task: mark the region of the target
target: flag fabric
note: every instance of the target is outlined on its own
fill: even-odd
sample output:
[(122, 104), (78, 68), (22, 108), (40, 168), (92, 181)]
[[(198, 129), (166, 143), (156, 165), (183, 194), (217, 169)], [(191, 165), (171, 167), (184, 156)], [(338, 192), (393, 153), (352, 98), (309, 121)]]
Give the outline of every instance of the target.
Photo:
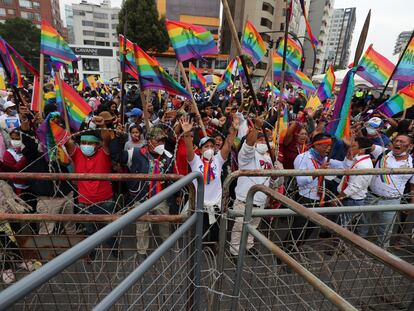
[(40, 107), (39, 98), (39, 94), (40, 80), (39, 76), (35, 76), (33, 82), (33, 87), (31, 103), (31, 107), (30, 110), (38, 112), (43, 111), (43, 107)]
[[(269, 88), (273, 91), (276, 98), (280, 96), (280, 91), (273, 83), (273, 87), (272, 84), (269, 80), (267, 83), (267, 84)], [(286, 92), (284, 92), (282, 96), (282, 99), (287, 100), (288, 100), (288, 96)]]
[(200, 89), (204, 92), (206, 91), (206, 87), (205, 89), (206, 84), (206, 80), (195, 66), (190, 62), (189, 67), (189, 79), (192, 87)]
[(41, 47), (40, 45), (41, 53), (43, 54), (55, 57), (67, 61), (77, 61), (78, 58), (60, 34), (46, 21), (42, 19), (41, 28)]
[(304, 109), (310, 109), (314, 111), (316, 111), (322, 104), (321, 105), (321, 101), (318, 96), (319, 95), (314, 94), (310, 96), (309, 99), (306, 104)]
[[(126, 42), (124, 42), (125, 39), (123, 35), (119, 35), (119, 55), (121, 67), (121, 70), (125, 65), (125, 73), (126, 73), (132, 76), (133, 78), (138, 79), (138, 74), (135, 55), (134, 52), (134, 43), (127, 39), (126, 38)], [(124, 43), (126, 49), (125, 54), (124, 51)], [(125, 58), (124, 54), (126, 55), (126, 60), (125, 62)]]
[(287, 105), (284, 105), (283, 114), (284, 115), (280, 115), (279, 120), (278, 130), (278, 134), (276, 136), (277, 131), (277, 127), (273, 132), (273, 136), (272, 139), (275, 146), (277, 141), (277, 136), (279, 136), (279, 144), (282, 144), (287, 133), (288, 127), (288, 109)]
[(166, 72), (160, 65), (156, 59), (150, 56), (142, 50), (139, 46), (135, 45), (135, 50), (136, 60), (137, 64), (140, 83), (142, 90), (149, 89), (159, 90), (163, 90), (173, 95), (179, 95), (191, 99), (192, 95), (179, 83)]
[(6, 85), (3, 77), (0, 73), (0, 90), (6, 90)]
[(88, 82), (88, 86), (92, 89), (90, 90), (95, 90), (97, 86), (96, 80), (94, 75), (89, 75), (86, 79), (86, 81)]
[(358, 71), (355, 73), (372, 84), (374, 86), (380, 86), (384, 85), (389, 79), (395, 67), (393, 63), (383, 56), (374, 50), (371, 43), (364, 55), (361, 59), (358, 66)]
[(264, 56), (266, 52), (266, 47), (264, 42), (260, 35), (257, 31), (253, 24), (247, 19), (245, 26), (242, 38), (242, 48), (246, 54), (248, 54), (252, 59), (253, 64), (256, 65)]
[(219, 84), (221, 80), (219, 76), (212, 74), (210, 75), (205, 75), (204, 77), (206, 81), (207, 84)]
[(317, 91), (315, 87), (309, 78), (302, 72), (300, 70), (296, 70), (296, 77), (297, 81), (296, 82), (300, 87), (306, 91), (313, 92)]
[(330, 65), (325, 75), (323, 80), (319, 86), (317, 90), (317, 95), (321, 102), (331, 97), (333, 93), (335, 86), (336, 79), (335, 77), (334, 70), (332, 65)]
[(306, 29), (310, 39), (313, 49), (318, 45), (318, 41), (314, 36), (312, 32), (311, 28), (309, 24), (306, 12), (305, 0), (299, 0), (299, 1), (302, 11), (305, 21)]
[(23, 87), (22, 83), (21, 74), (19, 67), (18, 67), (13, 59), (9, 50), (7, 42), (4, 39), (0, 38), (0, 52), (2, 55), (2, 57), (6, 67), (4, 70), (9, 72), (10, 76), (10, 79), (8, 76), (8, 83), (15, 86), (19, 88)]
[[(274, 79), (277, 80), (281, 80), (282, 66), (283, 58), (278, 54), (273, 51), (273, 55), (272, 60), (273, 58), (273, 63)], [(299, 82), (295, 72), (287, 62), (285, 62), (285, 68), (284, 77), (285, 81), (295, 83)]]
[(247, 79), (246, 74), (243, 67), (240, 57), (237, 57), (237, 73), (240, 78), (241, 78), (243, 83), (247, 83)]
[[(290, 38), (288, 38), (286, 50), (286, 60), (292, 68), (297, 69), (298, 69), (301, 64), (302, 54), (301, 48), (299, 44), (294, 40)], [(279, 45), (277, 52), (279, 55), (283, 57), (284, 43), (284, 38)]]
[(394, 74), (393, 79), (396, 80), (407, 82), (414, 82), (414, 36), (412, 36), (407, 48)]
[(166, 26), (170, 40), (175, 52), (177, 59), (182, 62), (192, 58), (202, 59), (202, 55), (213, 54), (218, 54), (218, 51), (216, 43), (211, 32), (202, 27), (182, 22), (167, 20), (166, 22)]
[(385, 102), (377, 108), (377, 110), (383, 112), (387, 117), (391, 117), (413, 106), (414, 106), (414, 84), (409, 84), (398, 92), (398, 93), (390, 98)]
[(59, 112), (50, 112), (44, 121), (43, 127), (45, 128), (45, 135), (44, 140), (47, 150), (49, 161), (54, 161), (58, 160), (62, 164), (66, 164), (70, 163), (70, 158), (65, 149), (64, 145), (70, 137), (70, 133), (60, 126), (58, 122), (60, 122), (60, 116), (61, 116)]
[(218, 85), (216, 91), (219, 92), (225, 90), (228, 86), (232, 84), (233, 82), (232, 78), (235, 73), (236, 67), (237, 67), (237, 63), (236, 59), (232, 59), (229, 63), (226, 69), (221, 78), (221, 82)]
[(338, 139), (349, 138), (350, 136), (350, 130), (351, 108), (351, 100), (353, 96), (354, 86), (354, 78), (357, 68), (352, 68), (354, 69), (348, 71), (342, 83), (340, 91), (337, 98), (333, 112), (332, 119), (327, 127), (327, 131)]
[(4, 39), (4, 42), (7, 47), (7, 48), (11, 55), (15, 56), (34, 76), (38, 76), (39, 74), (39, 72), (29, 63), (6, 41)]
[(64, 98), (64, 106), (63, 104), (62, 93), (59, 86), (59, 78), (57, 74), (55, 77), (55, 90), (57, 107), (59, 112), (63, 115), (63, 107), (66, 106), (70, 127), (74, 130), (79, 131), (80, 126), (86, 117), (90, 114), (92, 110), (90, 106), (86, 102), (71, 86), (67, 84), (63, 81), (61, 81)]

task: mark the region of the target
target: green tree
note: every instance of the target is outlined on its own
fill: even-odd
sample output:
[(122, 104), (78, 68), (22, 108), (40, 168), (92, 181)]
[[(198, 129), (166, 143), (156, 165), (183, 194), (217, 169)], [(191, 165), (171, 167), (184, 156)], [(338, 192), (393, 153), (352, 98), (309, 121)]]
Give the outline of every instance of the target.
[(144, 50), (153, 50), (161, 53), (167, 50), (169, 46), (169, 39), (165, 24), (165, 17), (163, 16), (159, 19), (157, 8), (154, 0), (125, 0), (119, 14), (119, 24), (117, 30), (118, 34), (123, 34), (124, 30), (124, 26), (125, 18), (127, 21), (127, 30), (126, 35), (128, 39), (137, 44)]
[(19, 18), (15, 18), (13, 19), (6, 20), (4, 24), (0, 24), (0, 35), (20, 54), (29, 62), (33, 64), (33, 61), (39, 57), (40, 49), (40, 30), (30, 21), (25, 19)]

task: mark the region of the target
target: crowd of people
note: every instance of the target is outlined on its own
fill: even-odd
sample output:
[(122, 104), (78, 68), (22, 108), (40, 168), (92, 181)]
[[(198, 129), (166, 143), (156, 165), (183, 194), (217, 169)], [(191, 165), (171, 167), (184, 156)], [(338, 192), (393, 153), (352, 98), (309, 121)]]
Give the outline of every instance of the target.
[[(0, 100), (0, 171), (9, 172), (58, 173), (140, 173), (153, 175), (174, 173), (184, 175), (194, 171), (203, 174), (205, 187), (204, 204), (204, 232), (209, 243), (218, 241), (218, 216), (221, 212), (222, 182), (232, 172), (239, 170), (260, 170), (283, 169), (312, 170), (332, 168), (363, 169), (374, 168), (413, 168), (413, 117), (411, 109), (392, 119), (374, 110), (380, 102), (369, 90), (358, 90), (352, 101), (351, 139), (337, 140), (325, 131), (335, 103), (335, 95), (315, 111), (306, 108), (307, 98), (302, 90), (288, 86), (285, 91), (287, 99), (281, 104), (287, 106), (289, 124), (285, 137), (280, 143), (273, 136), (278, 115), (274, 99), (269, 88), (260, 89), (256, 95), (257, 102), (243, 86), (230, 88), (223, 92), (213, 93), (213, 86), (205, 94), (197, 90), (194, 96), (200, 114), (190, 101), (162, 92), (146, 92), (142, 97), (138, 86), (132, 85), (127, 92), (122, 110), (120, 90), (115, 86), (88, 88), (79, 92), (94, 111), (86, 118), (78, 132), (72, 130), (70, 139), (65, 140), (64, 148), (70, 159), (69, 163), (61, 163), (56, 159), (51, 160), (39, 137), (39, 127), (45, 119), (51, 119), (64, 127), (64, 117), (58, 112), (52, 82), (44, 86), (45, 105), (43, 111), (37, 113), (30, 110), (33, 87), (29, 83), (18, 92), (11, 90), (5, 92)], [(22, 180), (2, 184), (2, 212), (54, 214), (66, 213), (109, 214), (125, 212), (129, 208), (138, 208), (140, 204), (169, 186), (170, 181), (133, 181), (117, 184), (104, 180), (70, 182), (61, 180), (57, 181)], [(414, 176), (409, 175), (339, 176), (332, 178), (301, 176), (294, 178), (240, 177), (231, 188), (233, 210), (244, 211), (247, 192), (253, 185), (261, 184), (278, 189), (305, 206), (349, 206), (397, 204), (414, 201), (410, 194), (414, 189)], [(397, 216), (412, 219), (412, 214), (384, 211), (359, 214), (357, 233), (365, 237), (374, 229), (377, 244), (387, 249)], [(295, 217), (284, 247), (290, 250), (295, 241), (305, 241), (313, 232), (305, 218)], [(69, 235), (79, 234), (80, 228), (69, 221), (60, 226), (53, 222), (41, 222), (32, 229), (39, 235), (62, 233)], [(157, 215), (178, 214), (188, 198), (180, 192), (157, 206), (151, 212)], [(143, 259), (147, 256), (150, 242), (149, 223), (138, 222), (136, 226), (136, 240), (137, 256)], [(242, 218), (236, 218), (231, 234), (230, 251), (235, 257), (239, 252)], [(14, 242), (8, 230), (17, 231), (16, 224), (3, 223), (0, 228), (2, 251), (7, 253), (7, 246)], [(269, 208), (269, 202), (263, 193), (257, 193), (254, 198), (254, 208)], [(331, 219), (345, 226), (352, 222), (356, 214), (340, 214)], [(14, 282), (13, 267), (4, 262), (3, 282)], [(114, 237), (105, 243), (112, 249), (111, 254), (118, 258), (123, 255), (118, 250), (118, 240)], [(173, 230), (168, 223), (158, 224), (160, 237), (165, 240)], [(87, 235), (91, 235), (101, 227), (91, 223), (82, 228)], [(253, 237), (249, 236), (247, 248), (252, 249), (254, 245)], [(116, 203), (122, 195), (126, 209)], [(251, 225), (258, 226), (261, 218), (255, 218)], [(23, 262), (25, 267), (33, 268), (33, 262)], [(96, 255), (93, 251), (89, 256), (93, 260)], [(125, 110), (125, 122), (120, 114)], [(205, 127), (206, 135), (200, 125), (201, 121)]]

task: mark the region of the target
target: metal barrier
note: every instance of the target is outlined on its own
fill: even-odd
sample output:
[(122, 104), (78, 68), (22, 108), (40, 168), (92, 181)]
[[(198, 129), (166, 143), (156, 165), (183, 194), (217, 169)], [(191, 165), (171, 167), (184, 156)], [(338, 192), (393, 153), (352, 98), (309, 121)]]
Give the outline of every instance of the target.
[[(228, 228), (231, 227), (231, 219), (241, 214), (231, 210), (227, 213), (228, 206), (230, 202), (229, 191), (231, 183), (241, 176), (267, 176), (271, 177), (290, 176), (323, 176), (346, 175), (368, 175), (391, 174), (414, 174), (414, 169), (378, 169), (356, 170), (339, 170), (327, 169), (325, 170), (314, 170), (310, 171), (302, 170), (272, 170), (250, 171), (238, 171), (234, 172), (228, 176), (223, 185), (222, 213), (220, 220), (220, 227), (219, 250), (217, 260), (217, 276), (213, 284), (213, 288), (210, 294), (209, 310), (227, 310), (231, 304), (225, 299), (233, 297), (231, 293), (222, 289), (234, 288), (234, 284), (231, 280), (234, 276), (234, 267), (228, 265), (231, 255), (226, 255), (226, 244), (228, 244)], [(272, 241), (284, 242), (280, 236), (281, 232), (286, 235), (290, 230), (294, 229), (291, 224), (286, 224), (282, 216), (288, 216), (296, 213), (292, 211), (283, 209), (275, 210), (262, 210), (254, 209), (253, 216), (258, 217), (268, 217), (275, 220), (268, 221), (260, 231), (266, 231), (269, 236), (272, 236)], [(339, 212), (360, 213), (364, 211), (378, 211), (381, 206), (361, 206), (359, 207), (340, 207), (335, 211), (336, 208), (325, 208), (315, 209), (318, 213), (335, 214)], [(273, 273), (273, 269), (277, 268), (276, 261), (273, 257), (269, 262), (254, 262), (247, 269), (253, 274), (258, 276), (261, 272), (264, 278), (268, 277), (264, 271), (256, 272), (255, 269), (259, 270), (259, 266), (269, 273)], [(261, 306), (267, 310), (264, 299), (259, 298), (263, 294), (257, 294), (257, 302), (245, 303), (254, 309), (260, 309), (257, 305)], [(247, 279), (244, 283), (247, 293), (244, 293), (244, 300), (256, 290)], [(387, 206), (386, 208), (390, 210), (413, 210), (413, 205), (411, 204), (400, 206)], [(399, 262), (399, 258), (389, 253), (385, 252), (386, 261), (390, 261), (394, 264)], [(315, 265), (315, 269), (320, 268), (326, 265), (325, 259), (322, 255), (320, 262), (311, 263)], [(367, 261), (372, 261), (372, 257), (376, 258), (371, 252), (373, 248), (363, 249), (368, 252)], [(414, 253), (400, 255), (410, 261), (414, 261)], [(323, 240), (314, 239), (307, 244), (324, 244)], [(311, 250), (307, 251), (320, 258), (319, 250)], [(349, 253), (355, 253), (355, 256), (359, 256), (356, 251), (348, 248)], [(336, 254), (336, 250), (333, 246), (329, 252)], [(261, 281), (257, 286), (261, 288), (265, 285)], [(268, 254), (261, 254), (261, 258), (267, 258)], [(243, 300), (242, 296), (237, 297), (239, 302)], [(258, 257), (253, 255), (249, 258), (257, 259)], [(276, 307), (270, 303), (270, 309)], [(301, 254), (302, 258), (307, 255)], [(282, 281), (275, 276), (276, 280)], [(295, 298), (301, 301), (300, 297)], [(273, 224), (273, 229), (269, 227)], [(278, 300), (274, 296), (272, 299)], [(317, 230), (321, 230), (320, 226)], [(311, 265), (308, 269), (312, 269)], [(301, 251), (296, 248), (296, 251)], [(372, 239), (376, 237), (371, 236)], [(396, 260), (389, 260), (393, 258)]]
[[(177, 294), (170, 293), (169, 304), (172, 311), (177, 305), (184, 306), (190, 310), (196, 310), (200, 304), (198, 300), (200, 296), (199, 292), (201, 264), (202, 211), (204, 190), (201, 173), (191, 173), (176, 182), (157, 195), (122, 216), (114, 215), (49, 215), (47, 220), (62, 221), (114, 221), (81, 242), (77, 240), (77, 244), (42, 267), (28, 275), (13, 285), (3, 290), (0, 294), (0, 310), (6, 309), (34, 290), (42, 288), (42, 285), (55, 276), (59, 280), (45, 284), (50, 290), (49, 297), (43, 295), (46, 308), (52, 306), (56, 309), (65, 302), (67, 307), (77, 309), (81, 301), (70, 301), (61, 294), (58, 298), (63, 300), (58, 302), (53, 295), (53, 288), (65, 285), (79, 286), (78, 296), (82, 298), (84, 306), (89, 305), (93, 298), (90, 293), (83, 292), (85, 280), (69, 279), (78, 272), (78, 267), (64, 273), (67, 278), (61, 276), (64, 270), (93, 250), (99, 245), (138, 219), (150, 221), (180, 221), (184, 218), (179, 215), (169, 215), (163, 219), (144, 214), (173, 194), (186, 186), (193, 188), (192, 180), (198, 180), (196, 213), (191, 216), (167, 239), (136, 268), (131, 269), (121, 265), (121, 270), (129, 270), (124, 273), (128, 277), (113, 290), (111, 282), (102, 288), (97, 288), (95, 296), (107, 295), (103, 302), (96, 307), (99, 310), (107, 309), (114, 305), (123, 294), (126, 307), (133, 308), (141, 296), (135, 291), (134, 295), (124, 295), (128, 289), (136, 282), (180, 239), (184, 239), (182, 247), (171, 250), (169, 255), (170, 264), (179, 263), (175, 259), (180, 257), (185, 259), (185, 265), (179, 269), (184, 269), (182, 282), (188, 283), (178, 286), (171, 284), (183, 295), (177, 302)], [(0, 178), (6, 179), (79, 180), (95, 180), (104, 178), (108, 180), (163, 180), (177, 179), (181, 176), (173, 175), (150, 176), (142, 174), (97, 175), (77, 174), (7, 174), (0, 174)], [(40, 220), (42, 216), (36, 215), (6, 215), (2, 214), (0, 219)], [(111, 271), (107, 271), (108, 275), (102, 270), (99, 276), (109, 280)], [(196, 234), (185, 234), (195, 226)], [(161, 305), (166, 308), (168, 304), (164, 300)], [(149, 298), (148, 289), (142, 290)], [(194, 190), (189, 193), (194, 200)], [(146, 302), (151, 306), (153, 301)], [(165, 283), (165, 276), (161, 283)], [(136, 266), (135, 258), (133, 266)], [(95, 286), (101, 286), (95, 282)], [(154, 291), (160, 291), (156, 287)], [(67, 296), (71, 296), (68, 290)], [(166, 268), (171, 270), (171, 266)]]

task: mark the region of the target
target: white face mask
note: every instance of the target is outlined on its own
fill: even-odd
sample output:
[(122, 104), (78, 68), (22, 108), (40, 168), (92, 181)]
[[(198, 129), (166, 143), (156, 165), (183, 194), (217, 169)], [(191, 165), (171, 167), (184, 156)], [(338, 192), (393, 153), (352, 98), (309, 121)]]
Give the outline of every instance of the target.
[(209, 160), (213, 157), (214, 153), (214, 149), (210, 149), (210, 148), (206, 150), (203, 153), (203, 157), (207, 159), (208, 160)]
[(165, 149), (165, 145), (163, 144), (161, 145), (159, 145), (154, 148), (154, 152), (160, 155), (162, 155), (164, 153)]
[(11, 140), (10, 143), (12, 148), (17, 149), (21, 149), (23, 145), (21, 140)]
[(393, 152), (395, 151), (392, 152), (394, 156), (401, 157), (407, 156), (408, 153), (407, 152), (403, 152), (397, 155)]
[(374, 135), (378, 132), (376, 130), (368, 127), (365, 129), (367, 130), (367, 134), (370, 135)]
[(262, 143), (258, 143), (255, 148), (257, 152), (263, 155), (264, 154), (268, 151), (268, 149), (267, 145)]

